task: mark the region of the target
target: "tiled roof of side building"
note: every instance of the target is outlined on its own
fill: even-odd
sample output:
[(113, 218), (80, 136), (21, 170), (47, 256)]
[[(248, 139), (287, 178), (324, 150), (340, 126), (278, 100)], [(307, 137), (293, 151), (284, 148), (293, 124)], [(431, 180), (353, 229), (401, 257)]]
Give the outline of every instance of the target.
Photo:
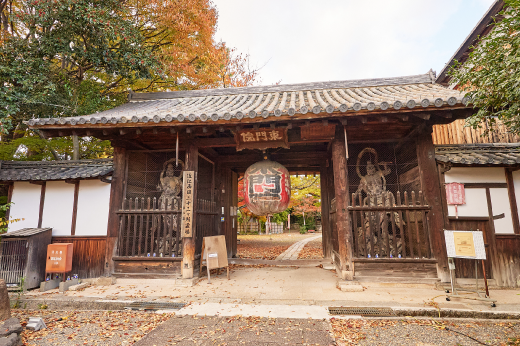
[(34, 181), (55, 180), (78, 179), (99, 178), (111, 175), (113, 171), (113, 164), (112, 159), (99, 159), (97, 160), (61, 161), (1, 161), (0, 166), (0, 181)]
[(433, 83), (435, 77), (433, 71), (423, 75), (403, 77), (297, 84), (218, 89), (148, 93), (130, 93), (130, 102), (110, 110), (86, 116), (61, 118), (33, 119), (27, 122), (32, 127), (43, 127), (51, 125), (80, 125), (84, 127), (95, 124), (104, 124), (108, 125), (122, 123), (219, 121), (240, 120), (247, 122), (248, 118), (261, 117), (265, 118), (299, 114), (316, 113), (356, 112), (361, 110), (376, 111), (407, 109), (435, 109), (446, 106), (465, 105), (468, 101), (461, 92)]
[(457, 145), (440, 145), (435, 147), (436, 157), (436, 161), (459, 166), (468, 165), (489, 166), (493, 165), (504, 166), (520, 166), (520, 143), (514, 143), (510, 144), (504, 143), (498, 143), (496, 144), (479, 144)]

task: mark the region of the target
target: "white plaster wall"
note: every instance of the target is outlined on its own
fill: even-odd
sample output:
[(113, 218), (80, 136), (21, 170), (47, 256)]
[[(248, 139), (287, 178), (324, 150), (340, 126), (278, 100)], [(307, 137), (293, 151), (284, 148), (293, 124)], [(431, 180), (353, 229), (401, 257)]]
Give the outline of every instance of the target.
[(503, 167), (452, 167), (449, 171), (445, 173), (445, 182), (448, 183), (452, 182), (467, 183), (506, 183), (505, 172)]
[(110, 184), (104, 183), (98, 180), (80, 180), (78, 200), (77, 218), (75, 234), (83, 236), (103, 236), (107, 235), (107, 227), (109, 211), (110, 191)]
[(53, 236), (71, 236), (71, 230), (74, 195), (74, 184), (69, 184), (62, 181), (47, 181), (43, 215), (42, 222), (42, 227), (53, 227)]
[(39, 211), (41, 192), (41, 185), (31, 184), (28, 182), (14, 182), (11, 202), (13, 203), (10, 210), (10, 220), (14, 219), (23, 218), (24, 220), (13, 223), (8, 226), (8, 231), (10, 232), (25, 228), (34, 228), (38, 227)]
[(495, 220), (494, 223), (495, 229), (495, 233), (500, 234), (513, 234), (514, 232), (513, 223), (511, 215), (511, 210), (509, 200), (508, 191), (506, 188), (496, 189), (491, 188), (490, 191), (491, 198), (492, 210), (494, 216), (504, 213), (504, 218)]
[[(458, 206), (458, 216), (477, 217), (488, 217), (488, 211), (486, 195), (485, 189), (465, 189), (465, 194), (466, 204)], [(448, 205), (448, 216), (455, 216), (455, 207), (452, 205)]]
[[(453, 182), (464, 183), (506, 183), (505, 172), (503, 167), (454, 167), (445, 173), (445, 183)], [(505, 218), (494, 220), (496, 234), (507, 234), (514, 233), (510, 207), (509, 203), (508, 192), (506, 188), (499, 188), (495, 189), (490, 189), (492, 209), (493, 215), (498, 215), (504, 213)], [(465, 188), (466, 204), (458, 207), (458, 216), (467, 216), (488, 217), (488, 209), (485, 189)], [(455, 207), (448, 205), (448, 216), (455, 216)], [(515, 181), (515, 185), (518, 184), (518, 190), (520, 194), (520, 175), (517, 175), (518, 181)]]

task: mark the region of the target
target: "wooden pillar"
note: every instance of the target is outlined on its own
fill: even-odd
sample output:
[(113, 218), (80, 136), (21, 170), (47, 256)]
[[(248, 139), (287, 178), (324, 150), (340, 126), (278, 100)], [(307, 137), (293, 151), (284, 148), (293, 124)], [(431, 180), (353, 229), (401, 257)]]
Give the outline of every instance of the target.
[(348, 205), (348, 194), (349, 189), (346, 159), (346, 150), (344, 141), (340, 140), (334, 140), (332, 144), (332, 154), (334, 178), (334, 184), (336, 204), (336, 216), (340, 262), (340, 267), (341, 273), (337, 273), (345, 280), (352, 280), (354, 275), (352, 263), (353, 249), (353, 241), (350, 216), (347, 209)]
[(43, 215), (45, 198), (46, 190), (46, 182), (43, 182), (41, 186), (40, 201), (39, 208), (38, 227), (39, 228), (43, 227), (42, 226)]
[[(14, 182), (10, 182), (8, 186), (7, 204), (9, 204), (12, 202), (12, 198), (14, 187)], [(9, 221), (10, 213), (10, 208), (11, 210), (10, 206), (6, 211), (5, 216), (6, 220)]]
[(189, 143), (186, 150), (185, 159), (185, 171), (194, 171), (194, 177), (195, 175), (193, 190), (193, 215), (192, 219), (193, 229), (193, 237), (183, 237), (183, 254), (182, 277), (186, 279), (191, 279), (194, 275), (193, 270), (194, 272), (195, 249), (196, 239), (197, 215), (198, 205), (197, 200), (198, 178), (198, 148), (193, 143)]
[(321, 200), (322, 239), (322, 243), (323, 253), (324, 258), (331, 258), (332, 245), (331, 241), (332, 237), (332, 230), (329, 223), (330, 206), (330, 202), (328, 190), (327, 168), (325, 163), (323, 163), (320, 168), (320, 178)]
[(113, 162), (113, 169), (109, 207), (109, 215), (107, 229), (106, 254), (106, 259), (105, 274), (109, 275), (114, 272), (114, 264), (112, 260), (112, 257), (116, 256), (117, 246), (117, 241), (119, 233), (119, 218), (117, 211), (121, 209), (122, 205), (125, 182), (126, 160), (126, 149), (122, 147), (114, 147)]
[(215, 196), (214, 200), (216, 204), (216, 209), (217, 215), (215, 219), (215, 225), (216, 235), (224, 235), (221, 220), (222, 209), (223, 203), (222, 196), (223, 184), (222, 180), (223, 176), (221, 164), (216, 163), (215, 170)]
[(231, 236), (232, 242), (231, 257), (236, 257), (237, 251), (237, 241), (238, 219), (235, 211), (238, 205), (238, 174), (235, 172), (231, 172), (231, 203), (230, 210), (233, 209), (233, 214), (230, 218), (231, 226)]
[(232, 181), (234, 173), (229, 168), (225, 168), (222, 173), (222, 206), (219, 215), (225, 219), (221, 222), (223, 233), (226, 239), (226, 246), (228, 258), (232, 258), (236, 253), (236, 249), (233, 253), (233, 249), (236, 248), (236, 235), (233, 239), (233, 229), (231, 213), (230, 213), (233, 200), (233, 186)]
[(508, 195), (509, 199), (513, 225), (515, 235), (516, 234), (520, 234), (520, 224), (516, 197), (513, 177), (511, 168), (505, 168), (505, 172), (508, 191)]
[(80, 181), (76, 181), (74, 184), (74, 191), (73, 210), (72, 217), (71, 232), (71, 236), (75, 236), (76, 227), (77, 221), (77, 211), (78, 205), (79, 191), (79, 187)]
[(437, 273), (442, 282), (447, 282), (450, 280), (444, 236), (444, 229), (446, 228), (443, 208), (439, 172), (436, 164), (435, 155), (435, 151), (432, 139), (432, 126), (428, 125), (425, 129), (417, 138), (417, 155), (420, 174), (421, 184), (426, 201), (431, 208), (428, 214), (428, 222), (431, 248), (433, 256), (437, 259)]

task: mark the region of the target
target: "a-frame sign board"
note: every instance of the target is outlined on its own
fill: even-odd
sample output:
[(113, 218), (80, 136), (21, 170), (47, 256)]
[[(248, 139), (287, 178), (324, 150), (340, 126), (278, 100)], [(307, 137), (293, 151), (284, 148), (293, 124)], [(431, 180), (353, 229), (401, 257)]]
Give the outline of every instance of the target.
[(204, 237), (203, 239), (200, 266), (199, 277), (202, 276), (202, 269), (204, 265), (207, 267), (208, 283), (210, 283), (210, 270), (215, 269), (226, 268), (227, 272), (227, 277), (228, 281), (230, 278), (227, 254), (225, 235), (220, 235), (218, 236)]

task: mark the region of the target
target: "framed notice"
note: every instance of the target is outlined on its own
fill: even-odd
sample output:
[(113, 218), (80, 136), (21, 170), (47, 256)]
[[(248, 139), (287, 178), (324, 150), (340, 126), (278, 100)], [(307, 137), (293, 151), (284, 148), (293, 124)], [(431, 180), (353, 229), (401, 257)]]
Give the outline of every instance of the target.
[(468, 231), (446, 230), (444, 231), (447, 251), (447, 256), (451, 258), (458, 258), (479, 259), (486, 260), (486, 255), (483, 234), (481, 231)]
[(193, 231), (193, 201), (194, 187), (195, 175), (194, 171), (183, 171), (183, 190), (182, 209), (181, 232), (181, 237), (192, 237)]

